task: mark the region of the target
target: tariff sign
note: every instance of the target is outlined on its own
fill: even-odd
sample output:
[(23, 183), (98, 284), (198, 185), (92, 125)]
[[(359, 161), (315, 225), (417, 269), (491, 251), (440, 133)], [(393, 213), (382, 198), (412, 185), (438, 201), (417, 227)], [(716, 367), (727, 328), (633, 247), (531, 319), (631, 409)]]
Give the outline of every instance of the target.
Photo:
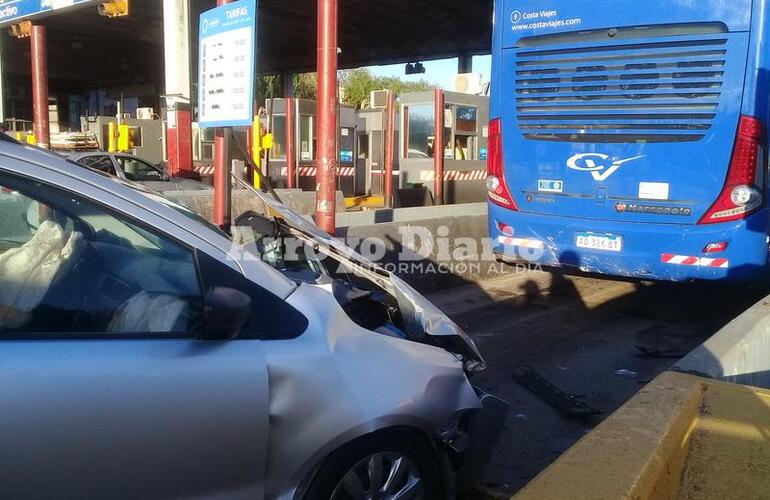
[(255, 52), (257, 9), (257, 0), (241, 0), (204, 12), (200, 17), (199, 77), (198, 81), (199, 93), (198, 97), (200, 128), (246, 126), (251, 125), (253, 116)]

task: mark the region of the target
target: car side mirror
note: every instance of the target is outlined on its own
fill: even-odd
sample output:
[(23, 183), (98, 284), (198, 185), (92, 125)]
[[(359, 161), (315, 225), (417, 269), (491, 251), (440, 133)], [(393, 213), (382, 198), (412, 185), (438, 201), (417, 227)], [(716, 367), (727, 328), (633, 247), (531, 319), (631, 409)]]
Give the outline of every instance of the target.
[(233, 340), (239, 336), (249, 321), (251, 314), (251, 298), (243, 292), (231, 288), (217, 287), (211, 289), (206, 295), (204, 301), (204, 311), (205, 327), (203, 335), (203, 340), (218, 341)]

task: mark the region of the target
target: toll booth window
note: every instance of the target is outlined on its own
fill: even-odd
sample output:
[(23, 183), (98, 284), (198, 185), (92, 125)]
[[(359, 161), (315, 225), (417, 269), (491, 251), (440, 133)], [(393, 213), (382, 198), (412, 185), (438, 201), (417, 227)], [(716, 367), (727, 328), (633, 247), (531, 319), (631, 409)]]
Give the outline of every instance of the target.
[(299, 141), (300, 151), (300, 161), (311, 161), (315, 159), (315, 136), (313, 124), (313, 117), (305, 115), (300, 116), (300, 137)]
[(455, 132), (453, 154), (455, 160), (478, 160), (478, 112), (477, 108), (473, 106), (455, 106), (455, 122), (454, 124)]
[(271, 156), (275, 159), (286, 159), (287, 154), (286, 145), (287, 130), (286, 129), (286, 116), (273, 116), (273, 147), (271, 151)]
[(435, 110), (433, 105), (428, 104), (405, 107), (405, 116), (406, 136), (404, 157), (408, 159), (429, 159), (434, 157), (435, 145)]
[(130, 134), (131, 144), (136, 148), (143, 147), (143, 142), (142, 127), (130, 127)]

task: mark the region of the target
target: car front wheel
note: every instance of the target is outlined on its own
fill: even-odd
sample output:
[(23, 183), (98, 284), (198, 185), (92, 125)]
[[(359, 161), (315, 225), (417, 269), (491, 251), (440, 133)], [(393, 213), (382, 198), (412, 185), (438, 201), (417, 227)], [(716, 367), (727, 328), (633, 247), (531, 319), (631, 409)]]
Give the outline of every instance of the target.
[(425, 440), (407, 433), (387, 433), (362, 438), (334, 453), (319, 470), (313, 483), (308, 491), (306, 499), (356, 500), (437, 500), (446, 498), (447, 489), (442, 480), (441, 466), (435, 452)]

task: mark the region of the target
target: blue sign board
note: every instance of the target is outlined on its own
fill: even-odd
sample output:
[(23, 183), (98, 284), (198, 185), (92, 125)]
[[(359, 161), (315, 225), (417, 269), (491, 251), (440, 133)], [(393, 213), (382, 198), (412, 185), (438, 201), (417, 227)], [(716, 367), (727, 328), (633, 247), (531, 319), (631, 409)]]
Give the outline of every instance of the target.
[(246, 126), (251, 125), (253, 117), (257, 16), (257, 0), (240, 0), (202, 13), (200, 20), (199, 66), (198, 89), (198, 120), (201, 128)]
[(481, 149), (480, 147), (480, 152), (479, 159), (482, 161), (487, 161), (488, 159), (488, 148), (482, 147)]
[(13, 24), (38, 16), (51, 13), (54, 11), (71, 7), (78, 5), (83, 6), (88, 3), (96, 3), (96, 0), (0, 0), (0, 26)]
[(354, 158), (354, 156), (353, 151), (347, 150), (341, 150), (340, 153), (340, 162), (343, 163), (352, 163)]

